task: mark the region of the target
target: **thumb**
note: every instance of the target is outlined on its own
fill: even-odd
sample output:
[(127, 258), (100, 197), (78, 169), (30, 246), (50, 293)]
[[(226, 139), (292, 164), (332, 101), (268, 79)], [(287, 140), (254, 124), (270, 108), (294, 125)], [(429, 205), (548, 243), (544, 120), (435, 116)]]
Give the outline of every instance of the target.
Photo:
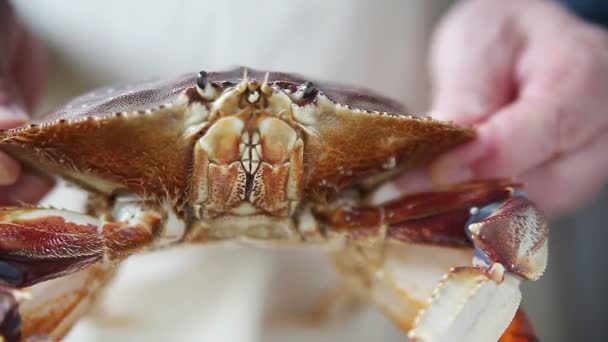
[[(478, 15), (479, 10), (472, 8), (466, 3), (455, 8), (442, 22), (436, 31), (431, 49), (431, 75), (433, 86), (433, 105), (431, 115), (439, 119), (454, 121), (463, 124), (473, 124), (481, 121), (496, 110), (511, 101), (514, 95), (515, 87), (512, 71), (520, 39), (513, 21), (503, 20), (504, 16), (495, 18), (499, 23), (494, 22), (480, 30), (478, 19), (472, 18)], [(484, 16), (488, 17), (488, 12), (484, 12)], [(492, 18), (487, 18), (483, 21), (492, 20)]]
[(434, 182), (440, 184), (458, 182), (473, 178), (491, 178), (516, 176), (532, 168), (549, 160), (559, 153), (557, 139), (559, 125), (556, 121), (555, 112), (565, 110), (538, 100), (522, 99), (497, 112), (477, 127), (478, 139), (474, 142), (457, 148), (453, 151), (441, 157), (431, 165), (430, 174)]

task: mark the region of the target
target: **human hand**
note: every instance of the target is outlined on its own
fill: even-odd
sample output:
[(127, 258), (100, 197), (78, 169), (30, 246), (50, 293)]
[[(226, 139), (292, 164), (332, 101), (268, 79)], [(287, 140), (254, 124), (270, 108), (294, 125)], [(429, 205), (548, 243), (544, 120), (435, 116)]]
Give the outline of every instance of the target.
[[(46, 56), (43, 49), (17, 21), (8, 1), (0, 0), (0, 129), (7, 129), (23, 123), (29, 118), (25, 113), (31, 111), (40, 98), (45, 80), (46, 62)], [(27, 202), (37, 202), (52, 186), (51, 180), (40, 177), (29, 171), (23, 172), (19, 163), (4, 153), (0, 151), (0, 205), (14, 205), (20, 201)]]
[(574, 209), (602, 188), (608, 177), (608, 32), (585, 23), (554, 2), (542, 0), (517, 0), (513, 1), (491, 0), (470, 0), (461, 2), (443, 19), (436, 33), (431, 55), (431, 69), (434, 85), (433, 116), (477, 127), (479, 140), (458, 148), (436, 161), (430, 168), (430, 177), (436, 185), (475, 179), (513, 176), (527, 183), (527, 193), (549, 216)]

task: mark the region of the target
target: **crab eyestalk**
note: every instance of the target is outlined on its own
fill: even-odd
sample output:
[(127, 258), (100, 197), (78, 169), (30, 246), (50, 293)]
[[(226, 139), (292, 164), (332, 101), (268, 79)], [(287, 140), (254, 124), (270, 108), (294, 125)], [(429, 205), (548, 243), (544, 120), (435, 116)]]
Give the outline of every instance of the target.
[(213, 86), (209, 80), (208, 74), (204, 71), (200, 71), (197, 75), (196, 86), (196, 91), (204, 100), (208, 101), (212, 101), (217, 97), (218, 93), (214, 86)]

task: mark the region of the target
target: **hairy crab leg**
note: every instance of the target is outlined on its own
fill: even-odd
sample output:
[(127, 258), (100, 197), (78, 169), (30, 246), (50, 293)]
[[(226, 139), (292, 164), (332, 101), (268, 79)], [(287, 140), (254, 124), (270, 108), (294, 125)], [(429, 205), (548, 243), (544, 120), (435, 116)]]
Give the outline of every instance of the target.
[[(12, 307), (17, 300), (17, 291), (51, 279), (63, 277), (87, 268), (90, 277), (101, 276), (97, 271), (101, 268), (108, 267), (141, 250), (151, 247), (157, 238), (162, 237), (164, 215), (156, 207), (146, 207), (135, 209), (118, 210), (115, 215), (107, 214), (99, 218), (92, 216), (63, 210), (28, 207), (1, 208), (0, 217), (0, 279), (7, 291), (3, 292), (0, 305)], [(0, 316), (0, 334), (10, 341), (15, 332), (4, 322), (14, 320), (15, 310), (8, 310), (4, 316)], [(39, 329), (48, 330), (45, 326), (34, 326), (23, 323), (24, 331), (29, 335), (39, 334)], [(77, 298), (73, 298), (62, 304), (55, 304), (54, 308), (60, 308), (70, 301), (75, 305), (81, 301)], [(79, 291), (92, 292), (94, 288), (102, 285), (89, 286)], [(35, 311), (28, 311), (28, 318), (37, 317)], [(69, 318), (67, 311), (65, 317)]]
[[(345, 207), (319, 213), (321, 220), (327, 224), (328, 234), (344, 234), (351, 245), (342, 257), (338, 253), (337, 266), (364, 295), (384, 308), (404, 330), (409, 330), (412, 341), (483, 340), (497, 340), (496, 332), (505, 331), (520, 304), (521, 294), (519, 288), (520, 278), (535, 280), (543, 273), (546, 265), (548, 231), (543, 217), (530, 201), (517, 197), (512, 197), (513, 191), (509, 186), (493, 188), (473, 188), (449, 191), (444, 194), (451, 200), (431, 211), (431, 204), (441, 202), (441, 192), (407, 196), (377, 207)], [(399, 242), (410, 242), (449, 246), (474, 246), (479, 256), (473, 257), (473, 249), (452, 249), (427, 246), (432, 252), (407, 253), (407, 249), (419, 249), (425, 246), (405, 246)], [(481, 207), (502, 199), (507, 201), (488, 215), (476, 217), (478, 210), (470, 207)], [(436, 283), (440, 274), (445, 274), (432, 295), (420, 291), (421, 283), (431, 284)], [(416, 214), (423, 211), (429, 205), (426, 218)], [(435, 260), (443, 255), (449, 255), (443, 263)], [(428, 269), (432, 265), (443, 265), (444, 269)], [(453, 267), (469, 264), (472, 258), (475, 265), (468, 267)], [(492, 317), (483, 313), (495, 312)], [(408, 280), (413, 275), (418, 279)]]

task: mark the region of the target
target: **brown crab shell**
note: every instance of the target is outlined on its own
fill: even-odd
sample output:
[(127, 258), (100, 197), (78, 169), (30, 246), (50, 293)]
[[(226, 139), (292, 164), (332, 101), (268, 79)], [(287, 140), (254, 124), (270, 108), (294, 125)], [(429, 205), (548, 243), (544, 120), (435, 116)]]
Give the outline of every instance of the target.
[[(197, 85), (195, 73), (167, 81), (154, 81), (125, 86), (101, 88), (79, 97), (25, 126), (3, 131), (0, 135), (0, 148), (31, 167), (49, 173), (54, 173), (73, 181), (89, 190), (110, 193), (122, 189), (144, 196), (170, 199), (175, 203), (184, 203), (187, 198), (195, 143), (214, 122), (208, 123), (197, 135), (186, 134), (186, 105), (175, 105), (177, 97)], [(304, 141), (304, 160), (305, 194), (336, 193), (344, 188), (357, 183), (363, 178), (378, 175), (372, 183), (377, 184), (390, 175), (424, 165), (455, 146), (473, 139), (475, 135), (473, 130), (430, 119), (402, 115), (405, 109), (396, 102), (360, 89), (319, 82), (315, 82), (319, 90), (332, 101), (343, 105), (334, 113), (329, 113), (311, 127), (298, 129)], [(291, 74), (269, 73), (269, 85), (292, 92), (308, 80)], [(241, 83), (243, 71), (239, 68), (225, 72), (209, 73), (209, 80), (224, 89)], [(264, 72), (249, 69), (249, 78), (263, 80)]]

